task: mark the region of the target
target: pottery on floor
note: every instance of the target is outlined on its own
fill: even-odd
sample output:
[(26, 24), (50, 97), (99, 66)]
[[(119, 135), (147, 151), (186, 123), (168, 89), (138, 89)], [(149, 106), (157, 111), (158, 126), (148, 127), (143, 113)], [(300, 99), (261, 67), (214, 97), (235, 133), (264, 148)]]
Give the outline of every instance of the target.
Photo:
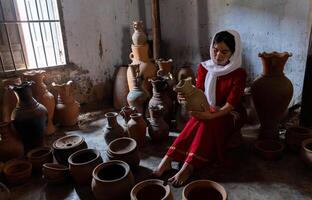
[(308, 138), (310, 139), (304, 139), (306, 140), (302, 141), (301, 148), (301, 159), (305, 162), (307, 166), (312, 167), (312, 138)]
[(149, 180), (142, 181), (137, 184), (132, 188), (130, 196), (131, 196), (131, 200), (147, 200), (145, 199), (152, 200), (173, 200), (173, 197), (169, 185), (164, 183), (164, 181), (156, 179), (147, 179)]
[(32, 165), (29, 161), (21, 160), (11, 160), (7, 162), (6, 162), (3, 170), (4, 176), (7, 182), (11, 185), (18, 185), (22, 184), (26, 182), (30, 179), (32, 170)]
[(3, 200), (9, 200), (11, 195), (10, 191), (7, 186), (0, 182), (0, 199)]
[(302, 141), (309, 138), (312, 138), (312, 132), (310, 129), (303, 127), (297, 126), (293, 126), (286, 129), (285, 140), (288, 148), (293, 151), (296, 152), (297, 152), (300, 150)]
[(284, 144), (281, 143), (281, 142), (274, 140), (259, 140), (255, 142), (254, 146), (257, 154), (261, 157), (266, 160), (275, 160), (281, 158), (282, 154), (284, 150)]
[(41, 172), (43, 164), (53, 162), (53, 156), (52, 151), (53, 151), (51, 147), (38, 147), (28, 152), (27, 155), (28, 160), (32, 163), (32, 167), (34, 171), (39, 172)]
[(65, 182), (69, 177), (69, 168), (66, 166), (60, 164), (54, 163), (47, 163), (43, 164), (42, 172), (43, 174), (43, 179), (49, 183), (54, 184), (59, 184)]

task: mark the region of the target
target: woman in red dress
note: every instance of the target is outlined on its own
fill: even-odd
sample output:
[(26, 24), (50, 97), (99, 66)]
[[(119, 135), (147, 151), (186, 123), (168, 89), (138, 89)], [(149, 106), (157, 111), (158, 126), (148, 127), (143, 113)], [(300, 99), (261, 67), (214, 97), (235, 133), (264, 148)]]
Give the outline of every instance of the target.
[[(182, 168), (172, 177), (168, 180), (175, 186), (179, 186), (185, 183), (192, 173), (195, 167), (199, 167), (208, 162), (214, 162), (225, 163), (225, 155), (226, 145), (230, 137), (233, 133), (241, 128), (246, 115), (245, 111), (240, 102), (244, 91), (246, 79), (246, 72), (241, 66), (242, 59), (241, 52), (240, 36), (235, 30), (228, 30), (219, 32), (214, 36), (210, 48), (211, 60), (203, 62), (198, 65), (196, 87), (203, 90), (210, 105), (210, 109), (203, 112), (190, 111), (191, 117), (162, 160), (159, 165), (154, 171), (154, 175), (160, 177), (166, 171), (170, 170), (172, 161), (184, 162)], [(184, 98), (179, 93), (178, 98)]]

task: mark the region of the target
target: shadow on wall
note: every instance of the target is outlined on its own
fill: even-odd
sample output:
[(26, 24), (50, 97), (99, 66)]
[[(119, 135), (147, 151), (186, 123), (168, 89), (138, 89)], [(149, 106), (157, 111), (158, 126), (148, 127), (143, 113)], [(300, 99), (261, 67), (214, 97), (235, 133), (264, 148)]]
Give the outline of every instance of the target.
[(197, 3), (197, 14), (198, 30), (197, 32), (198, 36), (198, 40), (200, 55), (201, 60), (206, 60), (210, 58), (209, 52), (210, 44), (210, 38), (207, 36), (209, 35), (208, 28), (208, 9), (207, 0), (198, 0)]

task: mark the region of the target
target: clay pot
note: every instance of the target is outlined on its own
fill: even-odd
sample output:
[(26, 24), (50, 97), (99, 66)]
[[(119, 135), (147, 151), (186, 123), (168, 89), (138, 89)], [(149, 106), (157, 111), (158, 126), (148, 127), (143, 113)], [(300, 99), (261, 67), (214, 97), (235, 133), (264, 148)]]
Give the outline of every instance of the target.
[(13, 160), (6, 162), (3, 171), (5, 178), (9, 184), (13, 185), (17, 185), (22, 184), (26, 182), (30, 179), (32, 170), (32, 166), (30, 162), (22, 160)]
[(59, 163), (64, 165), (68, 165), (68, 159), (70, 155), (79, 150), (88, 148), (87, 144), (82, 136), (74, 135), (70, 135), (57, 139), (52, 145), (53, 149), (53, 153), (55, 158), (58, 162)]
[(103, 130), (104, 134), (104, 138), (107, 145), (108, 144), (115, 139), (122, 137), (123, 137), (127, 136), (125, 132), (123, 127), (117, 122), (117, 119), (118, 113), (114, 112), (109, 112), (105, 114), (105, 116), (107, 119), (107, 123)]
[(159, 105), (155, 106), (151, 106), (149, 107), (150, 117), (150, 123), (148, 127), (148, 133), (153, 141), (156, 142), (160, 142), (168, 140), (169, 132), (169, 127), (162, 117), (163, 115), (163, 106)]
[(48, 113), (46, 108), (35, 100), (32, 95), (31, 86), (34, 83), (29, 81), (25, 81), (18, 85), (14, 85), (10, 86), (10, 87), (18, 97), (18, 102), (16, 107), (12, 113), (13, 124), (18, 133), (20, 134), (24, 144), (25, 152), (38, 146), (42, 146), (43, 142), (43, 135), (46, 131), (48, 120)]
[(3, 79), (2, 82), (4, 90), (3, 96), (2, 109), (2, 120), (3, 122), (7, 122), (11, 121), (11, 116), (12, 112), (16, 106), (17, 102), (17, 98), (13, 91), (10, 88), (9, 90), (9, 85), (17, 84), (17, 85), (21, 84), (21, 79), (18, 77), (15, 78)]
[(134, 32), (132, 36), (132, 41), (134, 45), (142, 45), (146, 44), (147, 38), (146, 34), (143, 31), (143, 22), (141, 21), (133, 21), (132, 25), (133, 25)]
[(45, 179), (48, 183), (55, 184), (59, 184), (66, 181), (69, 177), (69, 168), (66, 166), (54, 163), (44, 163), (43, 166), (42, 170), (44, 181)]
[(128, 66), (124, 65), (122, 66), (121, 66), (117, 69), (117, 73), (115, 78), (114, 80), (113, 99), (113, 104), (115, 109), (120, 109), (125, 105), (127, 105), (127, 96), (129, 92), (129, 89), (127, 79), (127, 70)]
[(144, 120), (141, 113), (135, 113), (130, 115), (131, 118), (128, 123), (128, 131), (129, 137), (130, 137), (136, 140), (137, 143), (139, 148), (144, 146), (147, 142), (146, 134), (147, 126), (147, 125)]
[(0, 161), (6, 161), (15, 158), (22, 157), (24, 153), (24, 147), (22, 142), (19, 136), (14, 130), (11, 122), (0, 122)]
[(284, 145), (281, 143), (277, 141), (273, 140), (258, 140), (254, 145), (256, 153), (261, 157), (266, 160), (275, 160), (281, 158), (284, 149)]
[(137, 112), (135, 108), (136, 107), (127, 106), (125, 106), (121, 108), (120, 115), (123, 117), (124, 121), (124, 126), (127, 131), (127, 124), (130, 119), (130, 115)]
[(139, 153), (137, 147), (137, 143), (134, 139), (127, 137), (124, 137), (113, 140), (111, 143), (109, 143), (107, 151), (107, 157), (111, 160), (121, 160), (127, 163), (131, 168), (132, 169), (134, 169), (139, 166), (140, 160)]
[(32, 163), (32, 168), (34, 171), (41, 172), (43, 164), (53, 162), (53, 159), (52, 148), (48, 147), (38, 147), (40, 148), (36, 148), (28, 152), (27, 155), (28, 160)]
[(296, 126), (291, 127), (287, 128), (285, 136), (285, 140), (288, 147), (290, 149), (293, 151), (297, 152), (300, 150), (302, 141), (309, 138), (312, 138), (312, 133), (310, 129), (302, 127)]
[(202, 199), (221, 200), (226, 200), (227, 198), (227, 194), (223, 186), (216, 182), (208, 180), (198, 180), (192, 182), (188, 184), (183, 188), (182, 195), (182, 200), (197, 200)]
[(195, 84), (195, 76), (191, 66), (183, 66), (179, 68), (177, 73), (175, 74), (177, 74), (176, 78), (177, 82), (179, 82), (183, 79), (188, 79), (186, 78), (191, 77), (192, 79), (192, 84)]
[(308, 139), (303, 140), (301, 144), (301, 148), (300, 153), (301, 158), (305, 163), (307, 166), (312, 167), (312, 138), (308, 138)]
[(71, 89), (72, 81), (68, 81), (67, 83), (61, 84), (52, 83), (53, 88), (57, 89), (58, 95), (58, 101), (55, 109), (55, 113), (54, 120), (58, 123), (63, 126), (72, 126), (76, 124), (77, 122), (80, 110), (80, 106), (78, 102), (76, 101), (75, 100), (71, 92)]
[(55, 108), (55, 99), (53, 95), (47, 90), (47, 86), (45, 84), (43, 80), (44, 79), (46, 75), (46, 71), (44, 70), (33, 70), (31, 71), (27, 71), (23, 73), (23, 78), (26, 80), (30, 81), (34, 81), (34, 83), (32, 86), (32, 92), (35, 99), (40, 103), (45, 106), (48, 112), (48, 124), (46, 134), (50, 135), (56, 131), (56, 129), (52, 122)]
[(159, 68), (159, 70), (163, 71), (168, 74), (168, 73), (172, 73), (172, 68), (173, 60), (171, 59), (165, 60), (161, 59), (157, 59), (159, 60), (156, 60), (156, 62)]
[(10, 191), (7, 187), (7, 186), (0, 182), (0, 194), (1, 200), (9, 200), (11, 195)]
[(243, 97), (242, 98), (242, 103), (244, 107), (246, 110), (247, 116), (246, 123), (251, 125), (255, 125), (259, 123), (259, 121), (255, 107), (253, 101), (251, 93), (251, 89), (252, 88), (249, 87), (245, 88)]
[(173, 197), (169, 185), (165, 185), (164, 181), (156, 179), (150, 179), (141, 182), (135, 185), (131, 191), (131, 200), (143, 200), (147, 199), (152, 200), (173, 200)]
[(96, 199), (110, 200), (123, 199), (128, 199), (130, 195), (130, 191), (134, 184), (134, 178), (131, 172), (128, 164), (122, 161), (114, 160), (116, 161), (110, 161), (101, 164), (96, 167), (93, 172), (93, 177), (91, 187), (92, 187), (92, 191)]
[(82, 185), (88, 185), (91, 183), (92, 177), (92, 172), (96, 166), (102, 163), (103, 161), (99, 151), (98, 151), (94, 149), (82, 149), (72, 154), (68, 159), (70, 173), (76, 183)]
[(256, 110), (261, 124), (259, 137), (269, 139), (278, 139), (278, 125), (282, 119), (292, 97), (293, 93), (293, 87), (291, 81), (285, 76), (283, 72), (284, 66), (287, 60), (292, 54), (287, 52), (281, 53), (276, 52), (268, 53), (264, 52), (259, 54), (259, 56), (262, 60), (263, 66), (263, 74), (254, 81), (251, 86), (251, 91)]

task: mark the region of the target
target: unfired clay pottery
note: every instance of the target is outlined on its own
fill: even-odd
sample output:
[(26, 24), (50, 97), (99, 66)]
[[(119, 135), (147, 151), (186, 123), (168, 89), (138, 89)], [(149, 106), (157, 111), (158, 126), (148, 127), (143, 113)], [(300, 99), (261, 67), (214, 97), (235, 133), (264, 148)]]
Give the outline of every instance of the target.
[(134, 139), (127, 137), (124, 137), (113, 140), (111, 143), (109, 143), (107, 151), (107, 157), (111, 160), (121, 160), (127, 163), (132, 168), (130, 169), (134, 169), (139, 166), (140, 160), (139, 153), (137, 147), (137, 143)]
[(42, 171), (44, 180), (51, 184), (59, 184), (66, 181), (69, 177), (69, 168), (66, 166), (60, 164), (52, 163), (44, 163), (43, 166)]
[(281, 158), (284, 148), (284, 144), (283, 144), (276, 140), (257, 140), (254, 145), (256, 152), (256, 153), (264, 159), (267, 160), (275, 160)]
[(45, 106), (48, 112), (48, 124), (46, 134), (50, 135), (56, 131), (56, 129), (52, 121), (54, 113), (55, 107), (55, 99), (53, 95), (47, 90), (47, 86), (45, 84), (43, 80), (44, 79), (46, 75), (46, 71), (44, 70), (33, 70), (31, 71), (27, 71), (23, 73), (23, 78), (26, 80), (30, 81), (34, 81), (34, 83), (32, 86), (33, 97), (40, 103)]
[(105, 114), (105, 116), (107, 119), (107, 123), (103, 130), (104, 134), (104, 138), (107, 145), (108, 144), (115, 139), (122, 137), (128, 136), (127, 135), (124, 130), (124, 129), (117, 121), (117, 119), (118, 113), (114, 112), (109, 112)]
[(52, 149), (51, 147), (38, 147), (28, 152), (27, 155), (28, 160), (32, 163), (32, 169), (37, 172), (41, 172), (42, 171), (42, 167), (44, 163), (48, 163), (53, 162), (53, 158)]
[(150, 123), (148, 127), (148, 133), (150, 136), (153, 142), (158, 142), (165, 141), (168, 139), (169, 133), (169, 127), (167, 123), (164, 120), (162, 116), (163, 116), (163, 106), (159, 105), (155, 105), (157, 106), (151, 106), (149, 107), (150, 117)]
[(131, 189), (134, 184), (134, 178), (131, 172), (128, 164), (122, 161), (114, 160), (116, 161), (109, 161), (101, 164), (96, 167), (93, 172), (93, 177), (91, 187), (92, 187), (92, 191), (96, 199), (110, 200), (125, 199), (129, 199)]
[(227, 200), (227, 194), (223, 186), (216, 182), (208, 180), (198, 180), (192, 182), (188, 184), (183, 188), (182, 195), (182, 200), (198, 200), (202, 199), (221, 200)]
[(14, 91), (18, 98), (18, 102), (16, 107), (12, 113), (13, 124), (15, 128), (22, 138), (26, 152), (29, 150), (39, 146), (42, 146), (43, 142), (43, 135), (46, 131), (48, 120), (48, 113), (46, 108), (35, 100), (32, 95), (31, 86), (34, 83), (30, 81), (25, 81), (18, 85), (13, 85), (9, 87)]
[(58, 92), (58, 101), (56, 106), (54, 120), (58, 123), (63, 126), (72, 126), (76, 124), (77, 122), (80, 110), (80, 106), (78, 102), (76, 101), (75, 100), (71, 92), (71, 86), (73, 82), (71, 81), (66, 82), (68, 83), (61, 84), (57, 84), (53, 82), (52, 85)]
[(135, 139), (138, 145), (138, 147), (140, 147), (144, 146), (147, 142), (146, 133), (147, 129), (147, 125), (144, 120), (141, 113), (135, 113), (129, 116), (131, 117), (131, 118), (128, 123), (128, 133), (131, 138)]
[(96, 166), (102, 163), (103, 161), (99, 151), (98, 151), (94, 149), (82, 149), (72, 154), (68, 159), (70, 173), (76, 183), (82, 185), (88, 185), (91, 183), (92, 177), (92, 172)]
[(13, 91), (10, 88), (9, 90), (9, 85), (17, 84), (21, 84), (21, 79), (18, 77), (14, 78), (3, 79), (2, 82), (4, 90), (3, 96), (2, 109), (2, 120), (3, 122), (7, 122), (11, 121), (11, 116), (12, 112), (16, 106), (17, 102), (17, 98)]
[(113, 98), (113, 104), (115, 109), (120, 109), (125, 105), (127, 104), (127, 96), (129, 92), (129, 89), (127, 79), (127, 72), (128, 66), (124, 65), (122, 65), (117, 69), (117, 73), (114, 81)]
[(141, 21), (133, 21), (132, 25), (133, 25), (134, 32), (132, 36), (132, 41), (134, 45), (142, 45), (146, 44), (147, 39), (146, 35), (143, 30), (143, 22)]
[(287, 60), (292, 54), (287, 52), (281, 53), (276, 52), (268, 53), (264, 52), (258, 54), (261, 59), (263, 64), (263, 71), (262, 75), (253, 82), (251, 86), (251, 91), (256, 110), (261, 124), (259, 138), (278, 139), (278, 125), (282, 119), (292, 97), (293, 93), (293, 87), (291, 81), (285, 76), (283, 72), (285, 64)]
[(131, 200), (146, 200), (144, 199), (153, 200), (173, 200), (173, 197), (169, 185), (164, 183), (164, 181), (156, 179), (147, 179), (149, 180), (142, 181), (137, 184), (132, 188), (130, 196), (131, 196)]
[(297, 152), (300, 150), (302, 141), (309, 138), (312, 138), (312, 132), (310, 129), (298, 126), (293, 126), (286, 129), (285, 140), (288, 148), (292, 150), (293, 151)]
[(6, 161), (15, 158), (22, 157), (24, 153), (24, 147), (22, 142), (19, 136), (14, 130), (11, 122), (0, 122), (0, 161)]
[(5, 178), (9, 184), (13, 185), (17, 185), (22, 184), (26, 182), (30, 179), (32, 170), (32, 166), (30, 162), (23, 160), (11, 160), (7, 162), (6, 161), (3, 171)]
[(77, 151), (82, 149), (86, 149), (88, 147), (87, 144), (82, 136), (74, 135), (70, 135), (57, 139), (52, 145), (54, 153), (53, 151), (53, 153), (55, 157), (59, 164), (68, 165), (68, 159), (70, 155)]

